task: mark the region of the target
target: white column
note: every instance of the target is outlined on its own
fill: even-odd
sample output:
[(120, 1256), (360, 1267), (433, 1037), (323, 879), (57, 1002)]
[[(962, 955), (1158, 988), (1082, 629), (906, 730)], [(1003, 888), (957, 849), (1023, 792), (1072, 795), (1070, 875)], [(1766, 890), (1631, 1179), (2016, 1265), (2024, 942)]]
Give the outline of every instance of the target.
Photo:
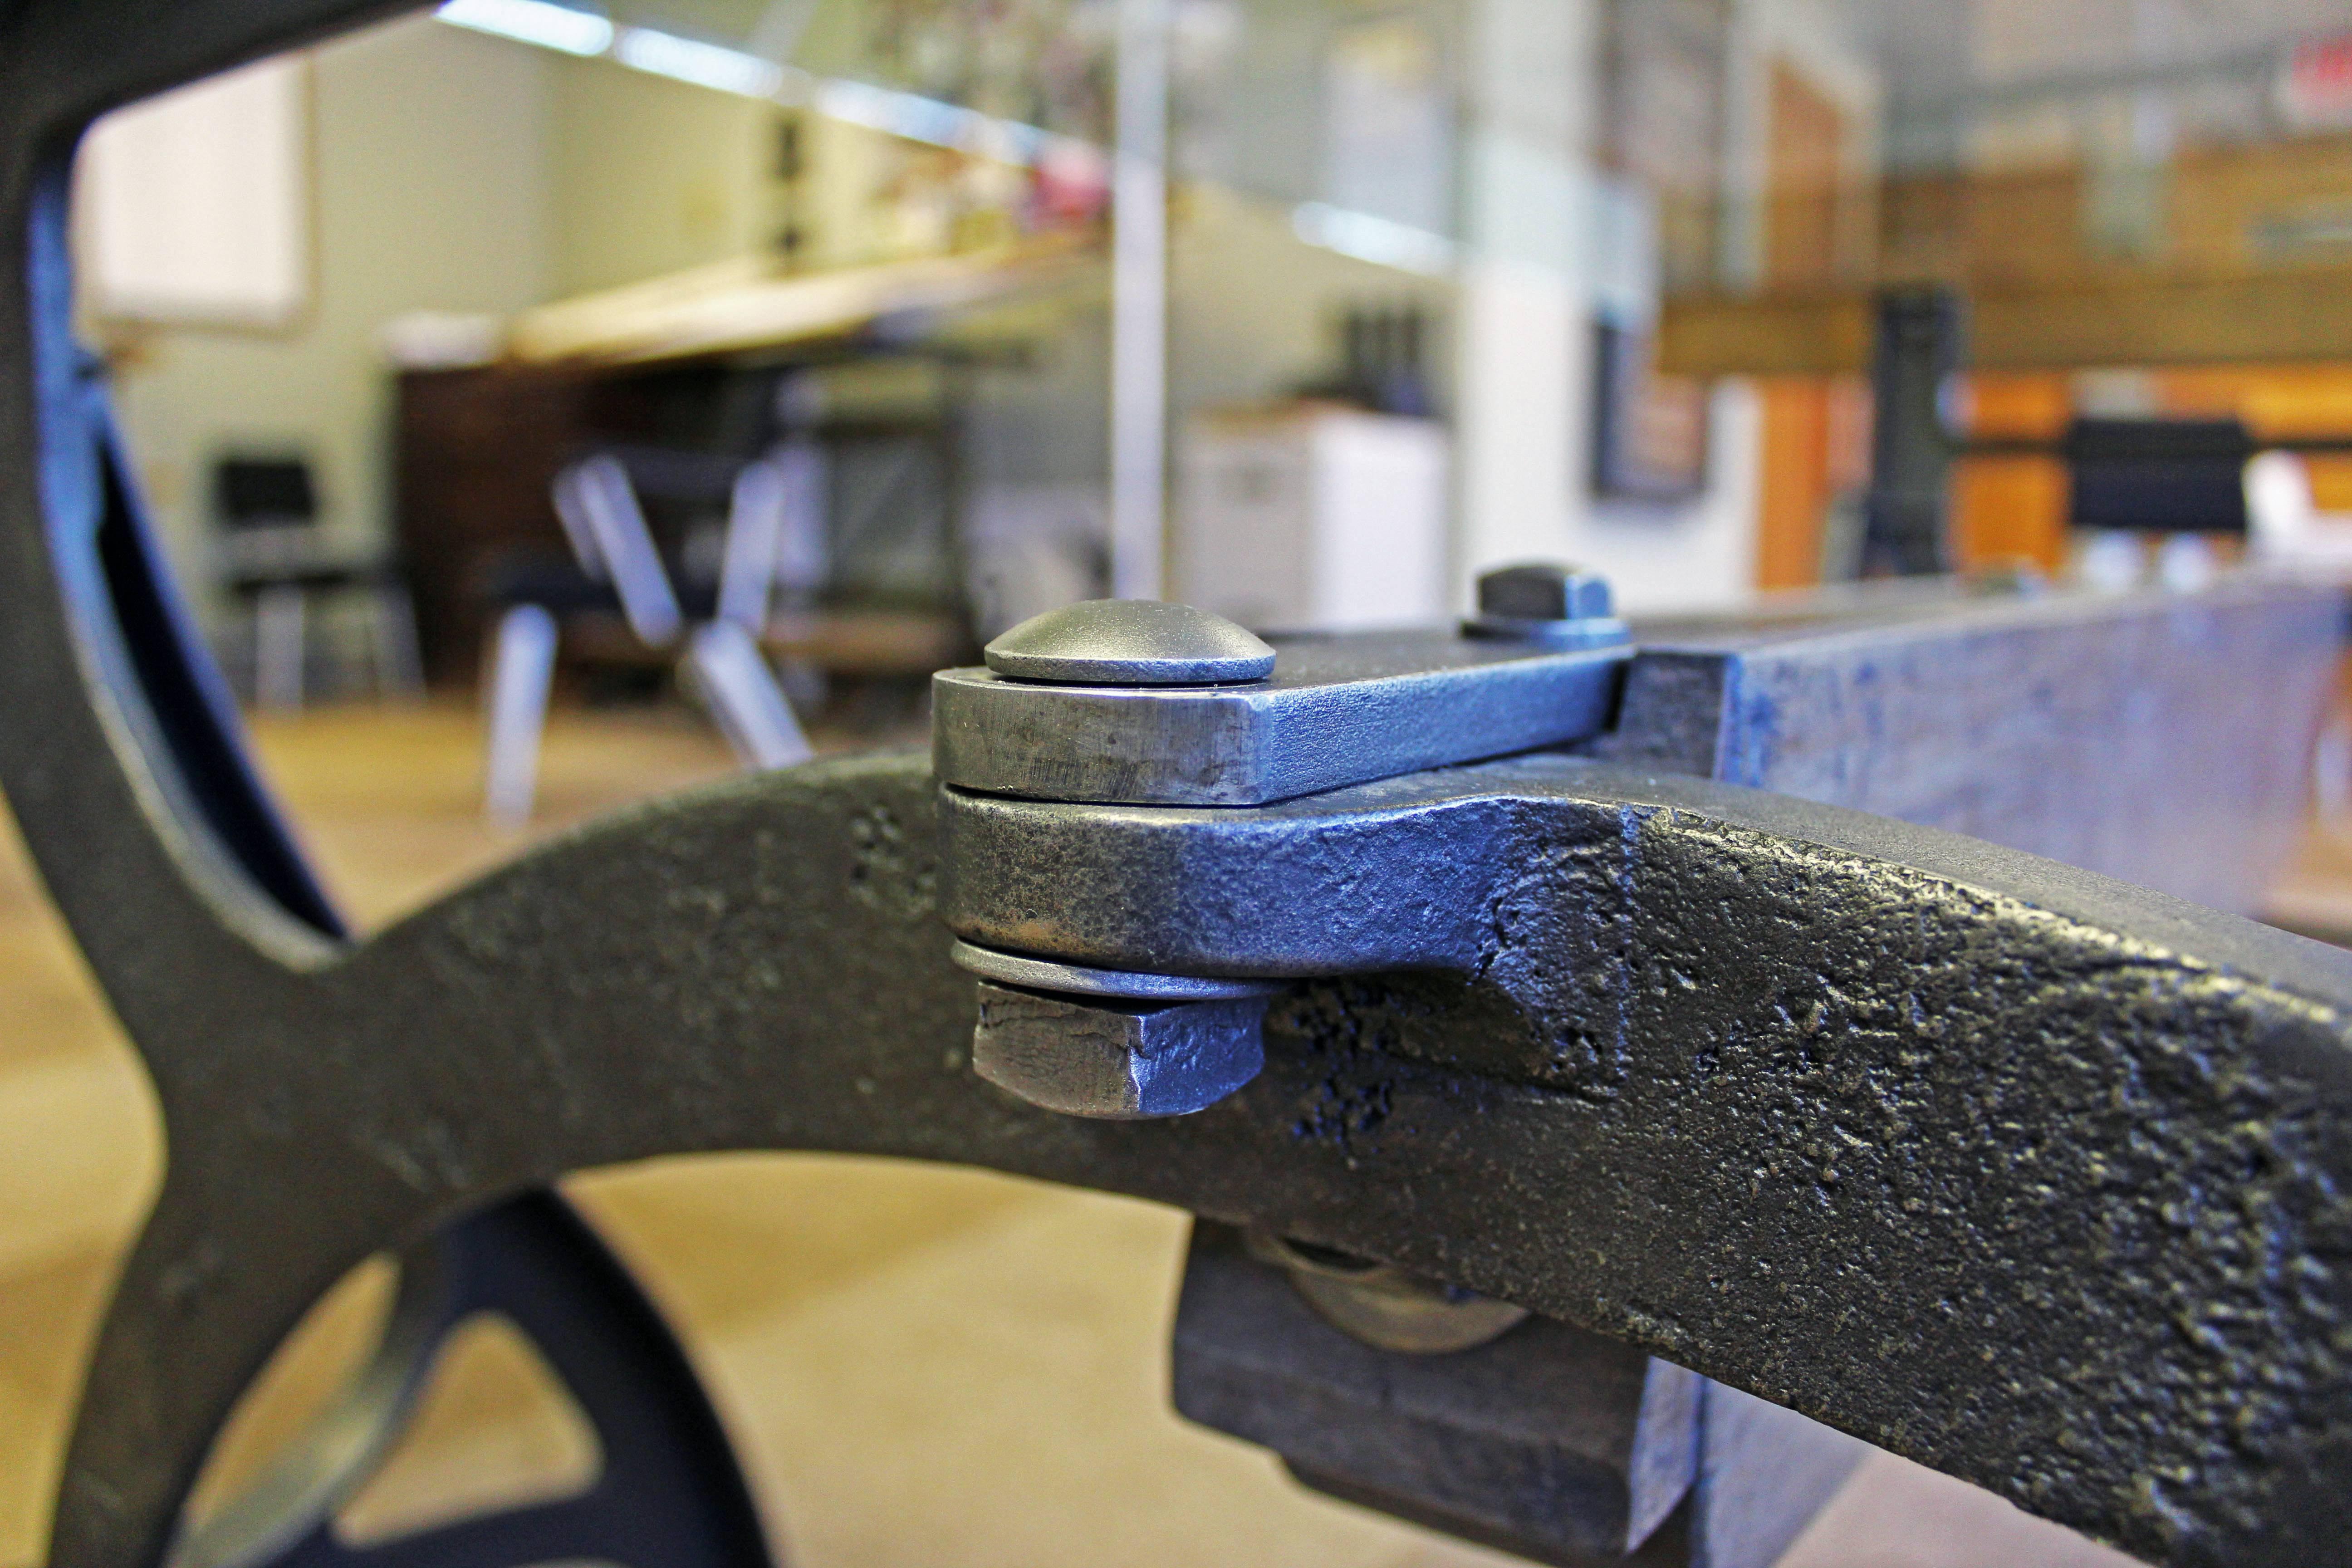
[(1458, 368), (1459, 518), (1456, 594), (1466, 604), (1472, 579), (1486, 567), (1515, 560), (1570, 556), (1588, 497), (1591, 329), (1585, 208), (1588, 198), (1588, 120), (1594, 89), (1595, 8), (1591, 0), (1475, 0), (1468, 89)]
[(1117, 66), (1117, 145), (1114, 166), (1110, 455), (1111, 592), (1117, 597), (1158, 598), (1162, 591), (1166, 451), (1167, 192), (1166, 167), (1169, 59), (1169, 0), (1119, 0)]
[(1749, 292), (1763, 287), (1765, 264), (1765, 201), (1768, 188), (1771, 120), (1768, 21), (1761, 0), (1735, 0), (1729, 14), (1726, 46), (1716, 255), (1717, 283), (1727, 291)]

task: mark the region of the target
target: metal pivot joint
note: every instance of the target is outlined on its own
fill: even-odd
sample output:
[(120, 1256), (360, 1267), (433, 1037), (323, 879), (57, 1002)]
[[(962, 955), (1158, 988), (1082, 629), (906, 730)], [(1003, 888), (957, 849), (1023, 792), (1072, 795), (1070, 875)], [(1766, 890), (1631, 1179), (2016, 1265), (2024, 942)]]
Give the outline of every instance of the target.
[[(1256, 1077), (1263, 1065), (1262, 1022), (1272, 984), (1108, 971), (1055, 963), (958, 942), (952, 952), (957, 964), (981, 977), (972, 1061), (979, 1076), (1034, 1105), (1072, 1115), (1108, 1120), (1139, 1120), (1188, 1114), (1221, 1100)], [(1275, 648), (1229, 620), (1186, 605), (1152, 601), (1106, 600), (1078, 604), (1034, 617), (1000, 636), (985, 649), (987, 689), (1009, 689), (1016, 705), (1045, 690), (1181, 693), (1263, 685), (1276, 668)]]
[[(1230, 621), (1191, 606), (1149, 601), (1096, 601), (1046, 613), (1009, 630), (987, 647), (985, 669), (948, 671), (935, 679), (935, 764), (950, 802), (997, 795), (1054, 801), (1076, 816), (1141, 805), (1221, 807), (1262, 805), (1444, 765), (1576, 741), (1596, 732), (1609, 716), (1629, 647), (1604, 580), (1571, 568), (1530, 564), (1490, 574), (1480, 583), (1481, 616), (1460, 636), (1414, 634), (1291, 639), (1273, 646)], [(1221, 1100), (1254, 1079), (1263, 1065), (1262, 1018), (1281, 980), (1112, 970), (964, 941), (953, 956), (982, 981), (972, 1061), (982, 1077), (1036, 1105), (1075, 1115), (1124, 1120), (1187, 1114)]]

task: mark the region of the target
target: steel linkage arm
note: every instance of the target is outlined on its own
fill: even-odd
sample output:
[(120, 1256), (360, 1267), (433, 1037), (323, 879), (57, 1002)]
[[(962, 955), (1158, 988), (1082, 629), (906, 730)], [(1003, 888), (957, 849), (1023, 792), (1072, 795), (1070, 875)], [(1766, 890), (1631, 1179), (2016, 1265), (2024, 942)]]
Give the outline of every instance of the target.
[(942, 829), (958, 877), (949, 919), (964, 935), (1114, 969), (1303, 976), (1266, 1014), (1265, 1075), (1194, 1121), (1238, 1118), (1276, 1139), (1254, 1221), (1286, 1235), (1382, 1258), (1600, 1331), (1831, 1423), (2160, 1562), (2334, 1562), (2344, 1552), (2342, 1470), (2352, 1404), (2343, 1342), (2352, 1119), (2352, 957), (2254, 924), (1970, 839), (1704, 782), (1552, 757), (1420, 775), (1247, 813), (951, 798)]
[(1225, 970), (1382, 971), (1297, 984), (1269, 1013), (1265, 1073), (1233, 1099), (1173, 1121), (1097, 1123), (1029, 1109), (973, 1078), (967, 1060), (972, 984), (948, 965), (932, 903), (931, 782), (917, 760), (806, 769), (646, 809), (538, 856), (298, 982), (170, 984), (205, 1029), (134, 1020), (173, 1127), (171, 1176), (100, 1345), (54, 1562), (141, 1562), (124, 1525), (156, 1530), (228, 1401), (308, 1301), (351, 1262), (484, 1199), (573, 1169), (693, 1149), (833, 1149), (950, 1160), (1134, 1194), (1395, 1263), (1618, 1336), (2164, 1561), (2327, 1562), (2340, 1549), (2345, 1137), (2352, 961), (2284, 935), (1967, 840), (1735, 790), (1568, 762), (1498, 763), (1253, 812), (1247, 831), (1202, 811), (1111, 809), (1075, 830), (1058, 807), (959, 802), (947, 840), (965, 868), (954, 911), (1041, 874), (1085, 875), (1089, 897), (1049, 931), (1076, 955), (1135, 962), (1119, 908), (1261, 910), (1261, 931), (1198, 930), (1174, 959)]

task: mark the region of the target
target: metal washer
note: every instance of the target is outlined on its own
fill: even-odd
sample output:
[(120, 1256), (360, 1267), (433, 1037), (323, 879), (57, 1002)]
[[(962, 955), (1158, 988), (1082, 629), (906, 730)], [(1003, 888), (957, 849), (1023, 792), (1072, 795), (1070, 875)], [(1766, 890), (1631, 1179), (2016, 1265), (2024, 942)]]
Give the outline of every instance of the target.
[(1101, 970), (1006, 952), (956, 940), (950, 953), (957, 966), (987, 979), (1027, 989), (1137, 1000), (1179, 1002), (1241, 999), (1276, 994), (1286, 988), (1281, 982), (1232, 978), (1211, 978)]

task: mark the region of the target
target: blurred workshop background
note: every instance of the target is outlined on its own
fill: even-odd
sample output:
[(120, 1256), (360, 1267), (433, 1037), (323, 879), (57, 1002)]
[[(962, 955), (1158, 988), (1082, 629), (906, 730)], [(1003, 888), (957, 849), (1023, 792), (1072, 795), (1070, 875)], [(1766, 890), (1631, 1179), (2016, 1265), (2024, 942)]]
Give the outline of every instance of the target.
[[(302, 837), (359, 925), (372, 930), (587, 815), (738, 769), (923, 738), (927, 677), (1030, 614), (1105, 594), (1182, 598), (1267, 630), (1436, 622), (1486, 566), (1549, 557), (1601, 571), (1636, 618), (1902, 571), (2161, 592), (2246, 565), (2352, 566), (2352, 31), (2340, 0), (455, 0), (116, 111), (81, 149), (75, 196), (79, 310), (156, 530)], [(1297, 1489), (1265, 1455), (1177, 1422), (1161, 1383), (1182, 1215), (966, 1173), (749, 1156), (592, 1175), (571, 1186), (686, 1330), (793, 1560), (806, 1564), (1440, 1563), (1501, 1560)], [(0, 1565), (37, 1564), (86, 1335), (163, 1156), (140, 1072), (12, 845), (0, 890)], [(561, 1491), (595, 1463), (526, 1349), (489, 1330), (457, 1342), (400, 1458), (344, 1521), (362, 1540), (532, 1489)], [(1880, 1457), (1790, 1554), (1788, 1568), (2120, 1562), (1980, 1492)], [(383, 1291), (356, 1276), (255, 1398), (206, 1483), (222, 1495), (348, 1364)], [(2352, 931), (2351, 741), (2323, 746), (2320, 820), (2275, 917), (2315, 932)]]

